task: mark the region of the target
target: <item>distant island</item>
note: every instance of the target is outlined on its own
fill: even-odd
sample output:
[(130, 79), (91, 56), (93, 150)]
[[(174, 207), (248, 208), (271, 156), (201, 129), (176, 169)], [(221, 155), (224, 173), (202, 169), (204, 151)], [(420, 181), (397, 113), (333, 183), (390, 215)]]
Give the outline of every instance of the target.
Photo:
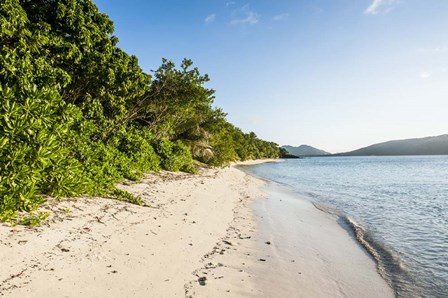
[(331, 153), (324, 151), (308, 145), (301, 145), (297, 147), (288, 145), (283, 145), (285, 146), (280, 147), (288, 151), (291, 155), (298, 156), (315, 156), (330, 155)]
[(288, 154), (283, 153), (283, 158), (299, 157), (322, 156), (388, 156), (411, 155), (448, 155), (448, 134), (444, 135), (400, 140), (393, 140), (375, 144), (355, 150), (347, 152), (332, 154), (323, 150), (307, 145), (294, 146), (288, 145), (281, 146), (281, 150), (286, 150)]
[(343, 153), (334, 154), (333, 156), (375, 156), (398, 155), (448, 155), (448, 134), (444, 135), (429, 137), (389, 141), (372, 145), (352, 151)]

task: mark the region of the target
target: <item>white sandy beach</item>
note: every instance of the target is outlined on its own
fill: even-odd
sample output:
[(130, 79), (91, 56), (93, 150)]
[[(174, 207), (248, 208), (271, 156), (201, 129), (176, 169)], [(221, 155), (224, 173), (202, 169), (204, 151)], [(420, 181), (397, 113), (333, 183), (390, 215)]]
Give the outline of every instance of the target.
[(318, 210), (306, 200), (294, 200), (290, 194), (265, 189), (266, 182), (248, 175), (234, 167), (204, 170), (198, 175), (165, 172), (147, 175), (141, 183), (120, 186), (140, 197), (153, 208), (137, 206), (114, 200), (99, 198), (85, 198), (49, 203), (44, 207), (52, 214), (43, 226), (33, 229), (20, 226), (13, 227), (3, 224), (0, 228), (0, 294), (5, 297), (358, 297), (393, 297), (393, 292), (376, 272), (374, 262), (342, 227), (338, 225), (335, 218)]

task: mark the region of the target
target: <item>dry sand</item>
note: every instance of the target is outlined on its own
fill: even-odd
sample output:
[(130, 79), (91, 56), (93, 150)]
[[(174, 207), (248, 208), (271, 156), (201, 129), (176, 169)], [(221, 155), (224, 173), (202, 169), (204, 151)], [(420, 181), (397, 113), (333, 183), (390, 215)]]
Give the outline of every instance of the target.
[[(203, 170), (199, 175), (165, 172), (148, 175), (141, 183), (119, 186), (140, 197), (153, 207), (141, 207), (114, 200), (99, 198), (84, 198), (59, 202), (48, 202), (45, 207), (50, 213), (49, 219), (39, 228), (0, 226), (0, 295), (6, 297), (327, 297), (341, 296), (356, 297), (364, 288), (368, 294), (376, 290), (382, 297), (393, 296), (391, 291), (375, 271), (374, 263), (335, 220), (305, 202), (290, 218), (298, 217), (301, 222), (293, 227), (300, 230), (294, 236), (282, 234), (292, 232), (282, 229), (285, 222), (273, 224), (275, 217), (264, 218), (269, 204), (280, 198), (277, 193), (260, 191), (267, 183), (248, 175), (233, 167)], [(355, 266), (355, 271), (340, 268)], [(326, 241), (328, 232), (335, 236)], [(291, 199), (282, 196), (281, 201)]]

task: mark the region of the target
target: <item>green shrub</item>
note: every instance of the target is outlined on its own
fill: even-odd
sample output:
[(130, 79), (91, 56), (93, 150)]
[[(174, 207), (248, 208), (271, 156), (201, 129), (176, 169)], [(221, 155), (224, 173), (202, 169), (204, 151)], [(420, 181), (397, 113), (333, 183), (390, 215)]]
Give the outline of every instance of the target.
[(57, 92), (47, 89), (39, 89), (35, 86), (29, 87), (25, 86), (20, 91), (0, 86), (0, 99), (2, 103), (0, 109), (0, 213), (10, 210), (21, 210), (28, 211), (33, 210), (43, 201), (41, 193), (57, 196), (67, 196), (82, 192), (85, 184), (80, 163), (71, 156), (70, 151), (64, 143), (72, 124), (79, 114), (76, 108), (63, 102)]
[(97, 138), (97, 127), (93, 121), (85, 120), (77, 124), (77, 130), (73, 136), (73, 150), (75, 156), (83, 166), (85, 174), (91, 182), (88, 193), (94, 195), (101, 195), (106, 193), (113, 188), (114, 183), (125, 178), (132, 180), (138, 180), (144, 172), (155, 171), (160, 170), (160, 160), (151, 145), (151, 135), (147, 129), (136, 129), (132, 128), (121, 131), (118, 135), (105, 140)]
[(161, 157), (162, 163), (162, 167), (167, 170), (176, 172), (179, 171), (183, 171), (193, 173), (197, 173), (196, 169), (193, 164), (193, 159), (191, 153), (188, 148), (180, 141), (172, 142), (168, 140), (161, 140), (155, 146), (157, 154)]
[(132, 170), (140, 174), (149, 171), (156, 171), (160, 170), (160, 159), (151, 144), (153, 137), (148, 128), (144, 127), (132, 127), (123, 133), (119, 141), (118, 149), (128, 157)]

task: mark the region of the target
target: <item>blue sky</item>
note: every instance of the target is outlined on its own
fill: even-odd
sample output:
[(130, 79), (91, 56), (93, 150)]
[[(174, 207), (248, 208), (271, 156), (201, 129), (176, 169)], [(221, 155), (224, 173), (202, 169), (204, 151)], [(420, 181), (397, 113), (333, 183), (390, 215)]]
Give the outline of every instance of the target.
[(140, 65), (147, 72), (158, 67), (163, 56), (178, 63), (185, 57), (191, 58), (202, 72), (211, 75), (209, 86), (217, 91), (215, 104), (228, 113), (228, 120), (246, 131), (254, 131), (259, 137), (279, 143), (293, 145), (308, 144), (332, 152), (345, 151), (387, 140), (448, 134), (448, 0), (256, 0), (252, 1), (200, 0), (94, 0), (101, 12), (107, 13), (115, 23), (115, 34), (120, 40), (120, 47), (139, 58)]

